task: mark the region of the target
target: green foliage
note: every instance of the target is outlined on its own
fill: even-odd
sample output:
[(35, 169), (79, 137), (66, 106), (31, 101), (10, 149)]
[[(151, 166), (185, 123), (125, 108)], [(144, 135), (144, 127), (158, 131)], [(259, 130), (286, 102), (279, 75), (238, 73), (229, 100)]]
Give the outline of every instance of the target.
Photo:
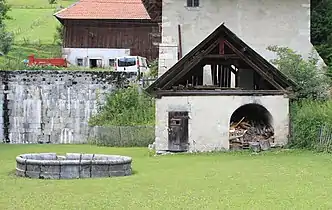
[(56, 31), (54, 35), (54, 44), (59, 45), (57, 46), (62, 46), (63, 42), (64, 35), (63, 32), (64, 34), (64, 29), (63, 25), (60, 24), (56, 26)]
[(149, 76), (153, 78), (157, 78), (158, 76), (158, 59), (156, 59), (150, 63), (150, 69), (148, 77)]
[(7, 31), (5, 25), (4, 21), (7, 19), (10, 19), (7, 13), (10, 9), (10, 7), (7, 3), (6, 0), (0, 0), (0, 52), (1, 52), (6, 55), (8, 54), (11, 48), (13, 41), (13, 34)]
[(135, 85), (126, 88), (117, 90), (108, 95), (105, 105), (101, 106), (101, 107), (97, 114), (90, 118), (89, 123), (92, 126), (119, 125), (119, 126), (142, 125), (153, 125), (155, 122), (155, 103), (153, 99), (144, 93), (144, 91), (139, 91), (139, 87)]
[(13, 41), (14, 41), (14, 37), (12, 33), (6, 31), (4, 25), (2, 27), (0, 24), (0, 52), (1, 52), (6, 55), (8, 54), (12, 47)]
[(327, 99), (327, 90), (328, 88), (327, 79), (323, 70), (324, 69), (319, 69), (317, 63), (318, 59), (311, 55), (308, 60), (303, 59), (301, 55), (288, 48), (274, 46), (270, 46), (268, 49), (273, 52), (277, 54), (278, 58), (272, 61), (278, 68), (282, 72), (295, 82), (296, 82), (298, 86), (298, 90), (296, 92), (296, 99)]
[(57, 2), (57, 0), (48, 0), (49, 4), (56, 4)]
[[(291, 114), (292, 130), (291, 147), (321, 150), (322, 146), (328, 142), (319, 142), (319, 132), (322, 126), (332, 127), (332, 100), (324, 101), (301, 100), (303, 101), (293, 102), (291, 106)], [(331, 135), (332, 132), (332, 131), (328, 134)]]
[(0, 27), (4, 25), (4, 21), (7, 19), (9, 19), (9, 17), (7, 13), (8, 13), (9, 10), (10, 12), (10, 7), (6, 1), (7, 0), (0, 0)]

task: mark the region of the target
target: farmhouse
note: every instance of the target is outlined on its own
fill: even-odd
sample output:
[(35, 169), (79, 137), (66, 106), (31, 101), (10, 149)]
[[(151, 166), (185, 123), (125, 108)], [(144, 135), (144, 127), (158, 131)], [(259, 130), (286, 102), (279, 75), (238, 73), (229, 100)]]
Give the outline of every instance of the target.
[[(267, 141), (271, 144), (280, 145), (286, 145), (289, 132), (289, 97), (296, 84), (288, 78), (256, 52), (223, 24), (222, 24), (160, 77), (146, 90), (157, 98), (156, 103), (156, 149), (160, 151), (206, 151), (230, 149), (239, 143), (241, 147), (247, 146), (250, 141)], [(237, 134), (235, 128), (245, 120), (247, 128), (247, 133)], [(207, 65), (211, 70), (206, 70)]]
[(160, 41), (160, 35), (158, 23), (158, 15), (161, 16), (161, 5), (160, 12), (156, 8), (156, 4), (145, 1), (148, 11), (155, 10), (154, 13), (151, 12), (153, 18), (152, 20), (146, 8), (141, 0), (81, 0), (76, 3), (56, 13), (55, 17), (64, 25), (63, 51), (63, 55), (72, 65), (94, 67), (102, 67), (113, 66), (115, 56), (136, 55), (146, 57), (150, 60), (158, 58), (158, 44)]
[(159, 76), (165, 72), (177, 62), (180, 57), (186, 54), (205, 38), (206, 36), (223, 22), (236, 34), (263, 57), (268, 60), (275, 58), (275, 54), (265, 49), (271, 45), (275, 45), (292, 48), (305, 57), (310, 54), (313, 47), (310, 41), (310, 0), (293, 0), (289, 1), (275, 0), (236, 0), (232, 1), (226, 0), (180, 0), (174, 1), (164, 0), (162, 10), (162, 42), (160, 46), (159, 65)]

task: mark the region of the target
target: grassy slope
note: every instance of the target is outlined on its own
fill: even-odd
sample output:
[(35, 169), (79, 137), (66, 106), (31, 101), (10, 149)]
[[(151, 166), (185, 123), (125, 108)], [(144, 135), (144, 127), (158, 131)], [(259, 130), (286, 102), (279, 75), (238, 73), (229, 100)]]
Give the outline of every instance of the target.
[[(47, 0), (8, 0), (8, 2), (12, 8), (8, 15), (13, 19), (5, 21), (9, 31), (14, 32), (15, 36), (15, 42), (14, 49), (9, 53), (9, 57), (20, 60), (24, 59), (33, 52), (38, 57), (53, 57), (59, 55), (59, 47), (54, 46), (53, 43), (56, 25), (59, 23), (53, 15), (57, 7), (61, 6), (66, 7), (74, 3), (76, 0), (58, 0), (58, 3), (54, 5), (50, 5)], [(0, 61), (4, 62), (4, 58), (0, 56)]]
[[(332, 192), (331, 155), (323, 154), (318, 155), (308, 152), (273, 152), (263, 155), (251, 156), (247, 153), (241, 154), (185, 155), (154, 157), (149, 157), (146, 148), (105, 148), (86, 145), (0, 145), (0, 209), (139, 209), (276, 209), (332, 209), (332, 200), (328, 198)], [(75, 180), (34, 180), (14, 177), (13, 172), (15, 165), (15, 155), (30, 152), (82, 152), (131, 155), (133, 159), (133, 168), (136, 173), (129, 177)]]

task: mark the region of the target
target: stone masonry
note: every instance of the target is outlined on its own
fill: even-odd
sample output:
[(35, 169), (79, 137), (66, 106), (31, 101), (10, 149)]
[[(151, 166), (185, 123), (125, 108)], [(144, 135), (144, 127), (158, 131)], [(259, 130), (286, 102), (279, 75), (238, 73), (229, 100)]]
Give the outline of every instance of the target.
[(51, 71), (28, 70), (24, 71), (0, 71), (0, 99), (3, 103), (0, 103), (0, 139), (12, 143), (81, 143), (85, 141), (90, 129), (88, 125), (88, 120), (92, 114), (97, 111), (98, 103), (104, 103), (106, 94), (112, 92), (118, 87), (126, 85), (132, 75), (114, 72), (104, 71)]

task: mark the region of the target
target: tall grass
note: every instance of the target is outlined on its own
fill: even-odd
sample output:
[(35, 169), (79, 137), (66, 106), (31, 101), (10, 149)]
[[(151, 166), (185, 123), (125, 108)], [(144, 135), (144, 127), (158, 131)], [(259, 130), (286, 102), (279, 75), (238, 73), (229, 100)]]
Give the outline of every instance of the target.
[(291, 111), (292, 131), (291, 146), (298, 148), (312, 149), (316, 149), (322, 142), (320, 142), (320, 131), (323, 126), (332, 127), (332, 100), (325, 101), (304, 100), (297, 102), (293, 102), (291, 106)]
[(126, 126), (149, 125), (154, 125), (155, 121), (155, 104), (154, 99), (144, 93), (144, 91), (140, 91), (140, 89), (136, 84), (127, 88), (117, 90), (111, 93), (107, 98), (106, 102), (100, 109), (98, 113), (90, 118), (89, 123), (92, 126), (104, 126), (109, 125)]

